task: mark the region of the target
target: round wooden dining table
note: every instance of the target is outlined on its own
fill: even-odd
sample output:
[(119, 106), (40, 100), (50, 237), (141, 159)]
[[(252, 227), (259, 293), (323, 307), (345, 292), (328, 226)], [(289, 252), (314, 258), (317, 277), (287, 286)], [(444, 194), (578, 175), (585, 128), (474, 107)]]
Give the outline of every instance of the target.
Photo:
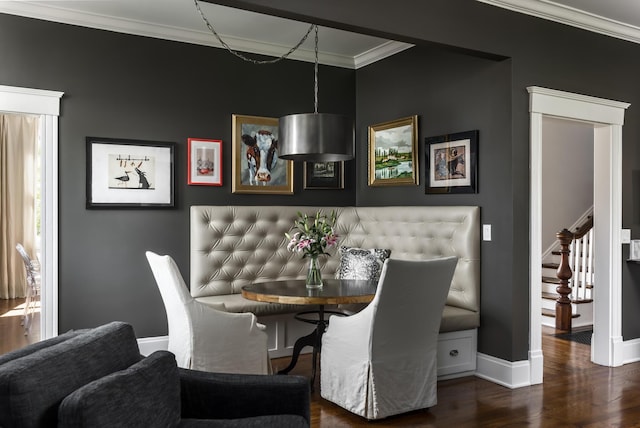
[[(318, 305), (317, 310), (300, 312), (294, 317), (303, 322), (316, 324), (316, 329), (308, 335), (298, 338), (295, 342), (291, 361), (289, 365), (277, 373), (286, 374), (295, 367), (301, 350), (306, 346), (313, 346), (311, 387), (313, 388), (316, 372), (318, 354), (321, 350), (322, 337), (327, 327), (329, 321), (325, 314), (344, 316), (349, 315), (343, 312), (325, 310), (325, 305), (331, 305), (361, 303), (368, 303), (375, 297), (377, 282), (364, 280), (332, 279), (323, 279), (323, 286), (315, 289), (306, 288), (305, 280), (286, 280), (261, 282), (242, 287), (241, 292), (243, 297), (255, 301), (285, 304), (306, 305)], [(312, 314), (317, 314), (317, 318), (307, 318)]]

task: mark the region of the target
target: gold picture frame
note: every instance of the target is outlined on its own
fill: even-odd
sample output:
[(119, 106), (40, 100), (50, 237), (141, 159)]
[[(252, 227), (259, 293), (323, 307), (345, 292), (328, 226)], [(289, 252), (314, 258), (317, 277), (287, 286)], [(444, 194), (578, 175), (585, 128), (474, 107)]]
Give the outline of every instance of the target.
[(412, 116), (369, 126), (368, 133), (369, 154), (368, 159), (368, 182), (369, 186), (419, 185), (418, 170), (418, 146), (417, 129), (418, 115)]
[(269, 194), (293, 194), (293, 162), (278, 158), (278, 118), (238, 115), (232, 114), (232, 193)]

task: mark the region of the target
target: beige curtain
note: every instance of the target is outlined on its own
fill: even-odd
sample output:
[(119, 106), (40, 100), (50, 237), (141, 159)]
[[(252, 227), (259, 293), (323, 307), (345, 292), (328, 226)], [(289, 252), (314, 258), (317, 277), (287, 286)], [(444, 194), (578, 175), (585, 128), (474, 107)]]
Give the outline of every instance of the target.
[(36, 241), (34, 220), (35, 180), (38, 159), (37, 152), (38, 117), (14, 114), (0, 114), (0, 298), (7, 299), (25, 296), (25, 272), (24, 265), (16, 249), (16, 244), (21, 243), (32, 257), (35, 257), (35, 245)]

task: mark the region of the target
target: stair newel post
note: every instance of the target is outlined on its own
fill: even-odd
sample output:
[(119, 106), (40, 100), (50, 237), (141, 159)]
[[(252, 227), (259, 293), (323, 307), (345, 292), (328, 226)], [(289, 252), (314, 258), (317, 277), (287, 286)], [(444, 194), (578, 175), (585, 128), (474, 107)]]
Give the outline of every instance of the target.
[(571, 331), (572, 311), (571, 302), (569, 295), (572, 291), (568, 284), (569, 280), (572, 276), (572, 272), (569, 263), (569, 246), (573, 239), (573, 235), (568, 229), (564, 229), (555, 235), (560, 242), (561, 248), (561, 260), (557, 272), (557, 277), (560, 281), (560, 285), (555, 289), (559, 296), (556, 301), (556, 329), (568, 331)]

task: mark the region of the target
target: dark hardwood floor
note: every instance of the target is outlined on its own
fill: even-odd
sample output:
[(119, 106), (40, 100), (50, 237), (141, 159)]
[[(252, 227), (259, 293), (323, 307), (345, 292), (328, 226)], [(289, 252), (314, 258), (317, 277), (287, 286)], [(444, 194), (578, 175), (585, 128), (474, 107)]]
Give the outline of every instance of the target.
[(24, 328), (21, 323), (22, 316), (24, 309), (24, 299), (0, 299), (0, 355), (12, 350), (17, 349), (38, 341), (40, 337), (39, 309), (34, 315), (29, 335), (25, 335)]
[[(510, 389), (476, 377), (468, 377), (438, 382), (438, 404), (429, 410), (418, 411), (373, 422), (369, 422), (321, 398), (318, 383), (312, 396), (312, 427), (454, 427), (458, 428), (479, 427), (640, 427), (640, 363), (635, 363), (616, 368), (601, 367), (590, 362), (590, 346), (555, 338), (553, 329), (543, 328), (543, 351), (545, 359), (544, 384), (516, 389)], [(310, 359), (306, 354), (291, 374), (310, 375)], [(273, 361), (274, 369), (286, 366), (287, 359), (277, 359)]]
[[(590, 362), (590, 346), (555, 338), (553, 329), (543, 328), (543, 349), (545, 360), (544, 384), (514, 390), (474, 377), (468, 377), (438, 382), (438, 404), (431, 409), (418, 411), (373, 422), (369, 422), (321, 398), (318, 381), (312, 397), (311, 417), (313, 428), (356, 427), (580, 427), (588, 428), (611, 427), (640, 427), (640, 363), (635, 363), (616, 368), (601, 367)], [(0, 354), (23, 346), (36, 340), (39, 335), (37, 321), (29, 337), (25, 336), (20, 323), (20, 301), (0, 300)], [(310, 376), (311, 359), (309, 355), (303, 355), (291, 374)], [(273, 359), (274, 370), (285, 367), (288, 363), (288, 358)]]

